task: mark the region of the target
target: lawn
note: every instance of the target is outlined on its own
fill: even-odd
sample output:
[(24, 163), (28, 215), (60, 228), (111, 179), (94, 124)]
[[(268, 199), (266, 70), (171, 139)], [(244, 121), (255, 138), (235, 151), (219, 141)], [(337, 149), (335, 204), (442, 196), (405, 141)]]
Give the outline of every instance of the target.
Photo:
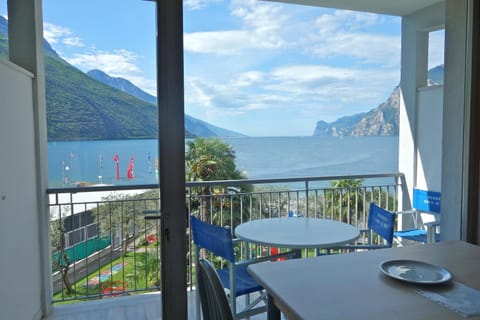
[[(101, 298), (102, 293), (104, 298), (113, 295), (135, 294), (158, 289), (156, 285), (160, 283), (160, 266), (158, 260), (154, 255), (143, 252), (129, 252), (124, 256), (116, 259), (91, 273), (73, 284), (74, 294), (68, 295), (64, 289), (53, 296), (53, 301), (58, 304), (70, 303)], [(149, 276), (145, 278), (145, 270), (147, 270)], [(132, 276), (136, 273), (137, 277)]]

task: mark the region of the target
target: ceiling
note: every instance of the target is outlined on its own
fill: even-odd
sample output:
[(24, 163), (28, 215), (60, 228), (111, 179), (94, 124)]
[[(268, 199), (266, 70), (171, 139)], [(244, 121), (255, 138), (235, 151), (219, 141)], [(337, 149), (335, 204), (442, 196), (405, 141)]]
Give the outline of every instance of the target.
[(443, 2), (446, 0), (266, 0), (271, 1), (288, 3), (314, 6), (330, 8), (351, 10), (369, 12), (373, 13), (397, 16), (405, 16), (434, 4)]

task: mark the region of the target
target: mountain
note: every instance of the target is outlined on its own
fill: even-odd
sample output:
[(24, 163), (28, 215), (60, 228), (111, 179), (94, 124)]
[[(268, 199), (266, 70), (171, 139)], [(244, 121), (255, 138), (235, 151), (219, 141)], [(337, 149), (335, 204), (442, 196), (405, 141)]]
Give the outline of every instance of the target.
[(333, 122), (329, 123), (322, 121), (318, 121), (314, 131), (313, 136), (389, 136), (398, 135), (399, 100), (400, 98), (400, 88), (396, 87), (389, 98), (383, 103), (376, 108), (364, 113), (359, 113), (354, 115), (342, 117)]
[[(400, 89), (398, 85), (388, 99), (377, 107), (367, 112), (342, 117), (330, 123), (328, 123), (322, 120), (318, 121), (314, 130), (313, 136), (393, 136), (398, 135), (399, 129), (399, 115)], [(444, 65), (441, 65), (429, 70), (428, 77), (428, 81), (430, 85), (434, 85), (443, 84)]]
[[(115, 88), (149, 103), (156, 105), (158, 99), (154, 96), (149, 94), (136, 86), (128, 80), (120, 77), (113, 77), (97, 69), (87, 71), (87, 75), (105, 84)], [(188, 115), (185, 115), (185, 128), (194, 135), (206, 137), (213, 137), (217, 136), (226, 137), (241, 137), (246, 135), (218, 127)]]
[[(58, 55), (48, 42), (44, 40), (46, 85), (47, 123), (49, 141), (72, 140), (96, 140), (157, 138), (158, 124), (156, 98), (147, 94), (125, 79), (112, 78), (104, 74), (105, 78), (98, 81), (74, 67)], [(186, 116), (185, 124), (194, 129), (195, 135), (186, 128), (185, 135), (188, 139), (198, 135), (205, 136), (242, 136), (240, 134), (216, 127), (194, 118)], [(8, 22), (0, 15), (0, 56), (8, 57)], [(114, 83), (103, 83), (113, 79)], [(100, 77), (99, 71), (95, 76)], [(122, 90), (115, 88), (119, 86)]]
[(137, 87), (132, 83), (128, 80), (121, 78), (116, 77), (112, 77), (105, 73), (99, 70), (95, 69), (87, 72), (87, 75), (94, 79), (119, 90), (151, 104), (156, 104), (157, 102), (155, 97), (145, 92)]
[(429, 83), (432, 85), (436, 85), (443, 84), (444, 74), (444, 66), (443, 64), (433, 68), (428, 71), (428, 75)]
[(63, 61), (46, 56), (45, 61), (46, 84), (47, 122), (49, 140), (75, 140), (92, 139), (97, 140), (157, 138), (157, 108), (152, 105), (92, 79), (84, 73)]
[(350, 116), (345, 116), (338, 119), (334, 122), (328, 123), (322, 120), (318, 121), (314, 132), (314, 136), (342, 136), (349, 135), (348, 133), (351, 131), (353, 126), (364, 117), (366, 113), (361, 113)]
[[(93, 79), (62, 59), (58, 55), (48, 43), (44, 42), (45, 46), (46, 103), (47, 107), (47, 131), (49, 141), (66, 140), (98, 140), (156, 138), (158, 129), (157, 109), (155, 105), (148, 103)], [(0, 16), (0, 30), (4, 30), (8, 22)], [(190, 133), (186, 132), (186, 137), (192, 137)], [(0, 52), (8, 52), (5, 47)], [(8, 35), (2, 34), (2, 39)], [(1, 42), (0, 47), (5, 45)]]

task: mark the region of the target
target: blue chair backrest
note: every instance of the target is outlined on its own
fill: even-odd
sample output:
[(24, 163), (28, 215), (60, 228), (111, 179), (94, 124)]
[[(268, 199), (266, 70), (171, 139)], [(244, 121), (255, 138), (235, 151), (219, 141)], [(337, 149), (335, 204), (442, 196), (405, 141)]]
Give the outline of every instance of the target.
[(435, 213), (439, 214), (441, 207), (441, 193), (434, 191), (428, 191), (414, 188), (413, 193), (413, 208), (414, 208), (420, 211)]
[(196, 246), (206, 249), (216, 255), (224, 258), (233, 263), (235, 262), (233, 247), (232, 237), (230, 229), (204, 222), (192, 215), (191, 218), (191, 228), (193, 235), (193, 239)]
[(393, 239), (393, 235), (395, 220), (395, 215), (388, 211), (378, 206), (371, 202), (368, 220), (368, 225), (369, 229), (373, 230), (383, 238), (390, 244), (392, 243)]

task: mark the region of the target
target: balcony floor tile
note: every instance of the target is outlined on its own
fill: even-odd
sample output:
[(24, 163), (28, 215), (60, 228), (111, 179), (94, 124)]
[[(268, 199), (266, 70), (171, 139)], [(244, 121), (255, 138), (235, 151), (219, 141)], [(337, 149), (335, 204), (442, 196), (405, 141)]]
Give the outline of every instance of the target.
[[(150, 320), (161, 319), (161, 293), (150, 293), (148, 294), (143, 294), (121, 297), (77, 303), (73, 304), (55, 306), (52, 314), (46, 320), (144, 320)], [(188, 319), (196, 319), (195, 314), (195, 291), (188, 291)], [(266, 319), (266, 313), (249, 318), (255, 320), (259, 320)], [(239, 303), (244, 300), (239, 298)]]

